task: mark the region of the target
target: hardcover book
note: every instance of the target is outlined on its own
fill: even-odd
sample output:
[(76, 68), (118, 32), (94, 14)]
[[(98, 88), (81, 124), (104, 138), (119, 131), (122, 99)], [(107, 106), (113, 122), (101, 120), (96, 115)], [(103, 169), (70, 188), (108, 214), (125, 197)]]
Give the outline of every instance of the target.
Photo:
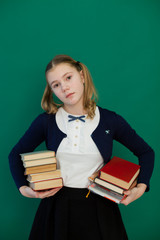
[(98, 185), (94, 183), (92, 183), (92, 184), (88, 186), (88, 189), (93, 192), (112, 201), (119, 204), (121, 201), (121, 200), (125, 198), (125, 195), (121, 195), (112, 191), (111, 191), (108, 189), (103, 188)]
[(55, 157), (55, 152), (50, 150), (42, 150), (44, 151), (39, 151), (31, 152), (20, 154), (22, 161), (25, 161), (39, 159), (44, 158)]
[(49, 158), (38, 159), (34, 160), (24, 161), (23, 164), (24, 167), (30, 167), (43, 165), (56, 163), (56, 158), (55, 157), (51, 157)]
[(38, 190), (36, 191), (50, 189), (60, 187), (64, 186), (63, 185), (63, 178), (62, 180), (60, 169), (57, 169), (57, 162), (54, 151), (46, 150), (42, 151), (40, 151), (20, 154), (23, 162), (23, 167), (24, 165), (25, 169), (24, 175), (28, 175), (27, 178), (29, 185), (33, 190)]
[(106, 165), (102, 167), (99, 173), (99, 178), (117, 186), (124, 189), (129, 189), (129, 188), (135, 180), (137, 177), (140, 171), (140, 167), (139, 165), (128, 161), (118, 157), (113, 157)]
[(41, 181), (28, 183), (30, 184), (29, 185), (32, 189), (37, 190), (42, 190), (54, 188), (61, 187), (63, 186), (63, 182), (62, 178), (57, 178), (53, 179)]
[[(95, 183), (110, 190), (115, 192), (119, 194), (123, 194), (124, 190), (127, 190), (122, 188), (121, 188), (115, 185), (101, 179), (97, 177), (94, 179), (94, 181)], [(135, 179), (135, 180), (131, 185), (128, 190), (136, 186), (137, 184), (137, 179)]]
[(56, 169), (58, 170), (44, 172), (40, 173), (33, 174), (29, 174), (27, 177), (27, 179), (29, 182), (33, 182), (45, 180), (56, 178), (60, 178), (61, 177), (61, 173), (59, 169)]
[(57, 164), (55, 163), (53, 164), (42, 165), (38, 166), (30, 167), (25, 168), (24, 175), (32, 174), (37, 173), (45, 172), (49, 171), (56, 170), (56, 166)]

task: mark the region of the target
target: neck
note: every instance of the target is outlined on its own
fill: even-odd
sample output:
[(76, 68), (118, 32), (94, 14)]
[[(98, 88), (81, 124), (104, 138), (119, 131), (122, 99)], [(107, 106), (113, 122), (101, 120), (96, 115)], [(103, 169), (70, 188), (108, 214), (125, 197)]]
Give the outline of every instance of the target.
[(83, 109), (83, 107), (79, 108), (75, 107), (71, 106), (73, 107), (63, 106), (63, 109), (70, 114), (77, 115), (83, 115), (88, 113)]

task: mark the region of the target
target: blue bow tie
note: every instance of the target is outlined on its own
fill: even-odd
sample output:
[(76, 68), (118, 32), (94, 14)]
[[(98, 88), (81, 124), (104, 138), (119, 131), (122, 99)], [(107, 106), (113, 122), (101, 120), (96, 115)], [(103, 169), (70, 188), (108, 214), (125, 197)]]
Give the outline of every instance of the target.
[(83, 121), (81, 122), (85, 122), (86, 121), (82, 118), (85, 118), (85, 115), (84, 115), (77, 117), (70, 115), (68, 115), (68, 118), (71, 118), (67, 121), (70, 122), (76, 120), (78, 120), (76, 119)]

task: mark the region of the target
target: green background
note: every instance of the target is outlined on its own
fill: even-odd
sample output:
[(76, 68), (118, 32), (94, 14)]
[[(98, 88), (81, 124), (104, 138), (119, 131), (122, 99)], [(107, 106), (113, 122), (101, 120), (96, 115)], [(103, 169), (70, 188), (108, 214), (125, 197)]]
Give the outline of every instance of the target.
[[(42, 112), (40, 104), (45, 85), (45, 77), (44, 73), (47, 63), (57, 54), (67, 54), (83, 63), (89, 68), (99, 95), (99, 105), (117, 112), (125, 118), (137, 132), (141, 136), (149, 143), (156, 153), (155, 169), (151, 181), (151, 188), (149, 192), (144, 194), (141, 198), (127, 206), (120, 206), (122, 215), (130, 240), (137, 240), (141, 239), (150, 240), (160, 239), (159, 218), (160, 213), (159, 200), (160, 196), (159, 189), (159, 174), (158, 170), (160, 166), (159, 160), (160, 154), (159, 150), (160, 120), (160, 99), (159, 95), (160, 89), (159, 79), (160, 75), (160, 2), (155, 0), (120, 1), (116, 0), (82, 0), (78, 1), (30, 0), (26, 1), (14, 0), (0, 0), (0, 75), (1, 79), (0, 90), (1, 115), (0, 119), (1, 133), (1, 167), (0, 180), (1, 184), (0, 227), (0, 239), (5, 240), (13, 239), (20, 240), (27, 240), (39, 200), (35, 199), (28, 199), (21, 196), (16, 188), (10, 173), (8, 162), (8, 155), (11, 149), (23, 134), (37, 115)], [(113, 155), (137, 162), (137, 158), (122, 145), (115, 143)], [(40, 145), (39, 149), (44, 149), (44, 145)]]

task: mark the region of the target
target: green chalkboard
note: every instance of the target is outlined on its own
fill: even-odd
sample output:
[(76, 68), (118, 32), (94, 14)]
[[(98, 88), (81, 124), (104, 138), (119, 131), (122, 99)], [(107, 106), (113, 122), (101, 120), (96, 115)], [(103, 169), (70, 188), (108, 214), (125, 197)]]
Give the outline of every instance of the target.
[[(47, 64), (56, 54), (66, 54), (83, 63), (89, 68), (99, 95), (99, 105), (119, 113), (127, 120), (140, 136), (144, 138), (156, 152), (156, 159), (154, 173), (151, 180), (151, 190), (135, 202), (126, 207), (121, 205), (120, 208), (127, 231), (130, 240), (155, 240), (160, 239), (159, 222), (160, 209), (159, 204), (159, 170), (160, 165), (159, 161), (160, 155), (159, 146), (160, 124), (160, 55), (160, 2), (155, 0), (124, 1), (92, 0), (84, 0), (78, 1), (70, 0), (66, 1), (42, 0), (14, 1), (13, 0), (0, 1), (0, 69), (1, 83), (0, 91), (1, 115), (0, 119), (1, 133), (1, 174), (1, 190), (0, 239), (7, 240), (14, 239), (18, 240), (27, 239), (39, 201), (38, 199), (28, 199), (21, 196), (16, 188), (10, 173), (8, 161), (9, 152), (26, 130), (35, 117), (43, 111), (40, 105), (41, 100), (46, 83), (44, 71)], [(137, 158), (122, 145), (115, 142), (113, 154), (137, 162)], [(42, 149), (46, 146), (42, 145), (38, 149)]]

